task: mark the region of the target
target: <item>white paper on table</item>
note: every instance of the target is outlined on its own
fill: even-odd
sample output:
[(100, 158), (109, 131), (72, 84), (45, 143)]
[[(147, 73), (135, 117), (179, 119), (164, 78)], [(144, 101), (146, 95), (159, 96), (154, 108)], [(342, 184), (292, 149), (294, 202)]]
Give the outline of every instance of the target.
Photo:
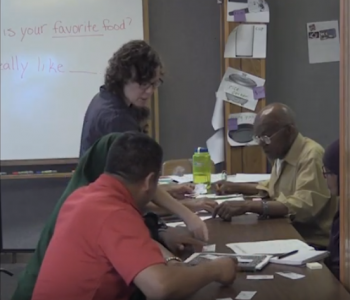
[(217, 164), (224, 161), (224, 144), (225, 146), (224, 137), (224, 129), (220, 129), (212, 136), (208, 139), (206, 143), (208, 151), (212, 160), (214, 164)]
[(253, 298), (257, 292), (255, 291), (243, 291), (239, 293), (235, 299), (238, 300), (249, 300)]
[(271, 174), (252, 174), (238, 173), (235, 175), (230, 175), (227, 177), (227, 181), (238, 183), (257, 183), (262, 181), (269, 180), (271, 176)]
[(269, 7), (265, 0), (247, 0), (246, 3), (229, 1), (228, 4), (227, 9), (228, 13), (227, 14), (227, 21), (230, 22), (234, 22), (234, 16), (229, 14), (231, 13), (230, 12), (237, 10), (246, 9), (248, 10), (245, 16), (246, 16), (246, 22), (249, 23), (253, 22), (260, 23), (269, 23), (270, 19)]
[(193, 181), (193, 175), (191, 174), (184, 174), (183, 176), (179, 176), (175, 175), (168, 176), (168, 177), (177, 182), (181, 184), (182, 183), (189, 183)]
[[(171, 227), (175, 227), (180, 226), (184, 227), (187, 225), (183, 222), (181, 221), (179, 222), (170, 222), (166, 223), (167, 225), (167, 226)], [(200, 219), (204, 221), (205, 220), (210, 219), (213, 217), (209, 216), (200, 216)]]
[(216, 95), (216, 100), (213, 114), (212, 119), (212, 125), (214, 130), (216, 130), (220, 129), (224, 127), (224, 103), (223, 99), (222, 99)]
[(340, 51), (339, 28), (339, 24), (337, 20), (332, 21), (307, 23), (307, 34), (308, 42), (309, 60), (310, 64), (318, 63), (335, 62), (340, 61)]
[(216, 250), (216, 245), (214, 244), (210, 245), (203, 246), (203, 252), (215, 252)]
[(274, 279), (274, 275), (247, 275), (247, 279), (250, 280), (261, 280)]
[(275, 255), (288, 253), (296, 250), (300, 251), (305, 250), (314, 250), (314, 248), (303, 242), (299, 240), (293, 239), (287, 240), (276, 240), (255, 242), (241, 243), (232, 243), (225, 245), (233, 250), (236, 254), (245, 255), (263, 254), (268, 255)]
[(277, 274), (284, 277), (295, 280), (298, 279), (304, 278), (306, 276), (304, 275), (303, 275), (291, 272), (276, 272), (276, 274)]
[(266, 58), (267, 36), (267, 28), (266, 24), (241, 24), (232, 30), (225, 45), (224, 58), (241, 58), (245, 57), (250, 58)]

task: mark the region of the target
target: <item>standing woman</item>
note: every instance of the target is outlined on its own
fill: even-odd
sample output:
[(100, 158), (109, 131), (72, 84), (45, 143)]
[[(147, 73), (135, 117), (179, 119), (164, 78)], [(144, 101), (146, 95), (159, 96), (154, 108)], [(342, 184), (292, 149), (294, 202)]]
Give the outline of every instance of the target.
[(148, 106), (149, 100), (162, 82), (163, 67), (158, 53), (149, 45), (145, 41), (139, 40), (135, 40), (124, 44), (118, 51), (114, 53), (108, 64), (105, 75), (104, 85), (100, 87), (100, 91), (96, 94), (90, 103), (86, 112), (84, 119), (81, 139), (80, 156), (82, 156), (99, 138), (110, 133), (117, 132), (121, 133), (127, 131), (143, 131), (142, 121), (149, 116)]
[[(332, 195), (335, 196), (339, 196), (340, 192), (339, 178), (340, 158), (339, 139), (335, 141), (326, 149), (323, 160), (324, 168), (324, 175), (327, 181), (328, 186)], [(325, 262), (328, 267), (332, 272), (337, 279), (339, 279), (339, 261), (340, 257), (339, 252), (339, 227), (340, 223), (339, 216), (339, 208), (333, 220), (330, 240), (328, 250), (330, 253), (330, 255)]]

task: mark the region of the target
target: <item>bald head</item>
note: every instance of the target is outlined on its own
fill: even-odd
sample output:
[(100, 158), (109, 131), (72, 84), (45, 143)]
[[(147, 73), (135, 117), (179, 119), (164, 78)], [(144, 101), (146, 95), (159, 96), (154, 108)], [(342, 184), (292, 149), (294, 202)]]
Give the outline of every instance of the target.
[(259, 137), (261, 141), (266, 141), (260, 143), (267, 155), (272, 159), (283, 158), (289, 150), (295, 139), (298, 133), (295, 124), (294, 113), (288, 106), (278, 103), (271, 104), (263, 108), (256, 116), (254, 124), (254, 130), (255, 136)]
[(265, 106), (257, 115), (255, 121), (255, 126), (270, 125), (278, 129), (284, 126), (289, 125), (295, 126), (295, 122), (294, 115), (293, 111), (287, 106), (283, 104), (279, 103), (275, 103)]

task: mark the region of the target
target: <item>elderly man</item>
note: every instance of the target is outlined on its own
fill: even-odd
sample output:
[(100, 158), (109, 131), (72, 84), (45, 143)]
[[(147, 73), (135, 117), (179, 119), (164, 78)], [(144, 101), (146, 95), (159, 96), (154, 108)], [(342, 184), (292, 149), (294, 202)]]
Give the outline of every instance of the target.
[(234, 216), (240, 215), (250, 212), (260, 214), (262, 218), (279, 217), (290, 215), (294, 226), (309, 244), (319, 249), (325, 248), (328, 244), (331, 225), (337, 206), (337, 198), (331, 197), (324, 177), (322, 160), (324, 149), (318, 144), (312, 140), (302, 136), (297, 130), (292, 111), (287, 106), (280, 104), (272, 104), (267, 106), (257, 115), (254, 125), (255, 136), (268, 158), (273, 164), (270, 180), (256, 184), (242, 184), (227, 182), (220, 183), (218, 192), (223, 194), (242, 193), (246, 195), (260, 195), (264, 201), (226, 202), (216, 208), (214, 213), (228, 222)]

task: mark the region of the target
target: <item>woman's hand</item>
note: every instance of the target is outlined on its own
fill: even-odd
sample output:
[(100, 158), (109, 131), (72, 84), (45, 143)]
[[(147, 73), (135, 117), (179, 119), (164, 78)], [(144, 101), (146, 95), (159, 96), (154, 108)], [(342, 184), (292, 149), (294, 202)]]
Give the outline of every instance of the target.
[(215, 209), (218, 205), (216, 201), (211, 199), (205, 198), (199, 198), (195, 199), (190, 199), (181, 201), (182, 204), (191, 210), (191, 211), (196, 212), (203, 210), (205, 210), (211, 213), (213, 213)]
[(206, 242), (209, 240), (209, 236), (208, 229), (206, 224), (202, 219), (201, 221), (200, 217), (195, 214), (190, 214), (192, 215), (183, 220), (187, 226), (187, 228), (194, 236), (196, 238), (202, 241)]
[(174, 198), (178, 200), (180, 200), (185, 199), (185, 195), (188, 195), (193, 193), (195, 188), (195, 185), (191, 184), (177, 184), (175, 185), (170, 185), (166, 187), (165, 188), (168, 193)]

